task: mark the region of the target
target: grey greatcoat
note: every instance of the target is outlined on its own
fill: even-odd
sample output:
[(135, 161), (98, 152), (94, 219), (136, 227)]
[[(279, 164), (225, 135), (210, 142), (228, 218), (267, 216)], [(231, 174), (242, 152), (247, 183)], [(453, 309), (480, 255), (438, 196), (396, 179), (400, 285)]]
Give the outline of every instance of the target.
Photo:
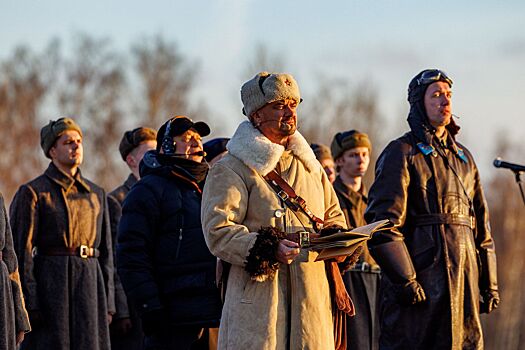
[[(74, 178), (63, 173), (52, 162), (44, 174), (20, 187), (11, 205), (10, 214), (14, 240), (20, 267), (22, 284), (28, 311), (39, 311), (44, 320), (28, 335), (22, 345), (22, 349), (77, 349), (97, 350), (110, 348), (109, 333), (107, 318), (108, 313), (114, 313), (113, 259), (109, 218), (104, 190), (82, 177), (79, 170)], [(99, 257), (61, 256), (39, 253), (53, 249), (79, 248), (82, 244), (99, 250)]]
[(22, 331), (26, 332), (30, 331), (29, 319), (25, 308), (17, 261), (13, 245), (11, 230), (7, 217), (3, 196), (0, 193), (0, 259), (1, 263), (0, 280), (0, 295), (1, 299), (0, 306), (0, 350), (7, 350), (15, 349), (16, 334)]
[[(143, 340), (144, 336), (142, 331), (141, 320), (138, 312), (131, 302), (129, 303), (117, 272), (114, 276), (115, 282), (115, 300), (116, 312), (113, 318), (113, 322), (110, 327), (111, 337), (111, 346), (113, 350), (123, 349), (128, 350), (138, 350), (143, 348)], [(112, 238), (113, 242), (113, 248), (115, 248), (117, 241), (118, 224), (122, 215), (122, 203), (133, 185), (137, 182), (137, 178), (131, 173), (124, 183), (108, 194), (108, 204), (110, 216)], [(121, 318), (131, 318), (132, 328), (129, 333), (122, 335), (118, 334), (113, 327)]]

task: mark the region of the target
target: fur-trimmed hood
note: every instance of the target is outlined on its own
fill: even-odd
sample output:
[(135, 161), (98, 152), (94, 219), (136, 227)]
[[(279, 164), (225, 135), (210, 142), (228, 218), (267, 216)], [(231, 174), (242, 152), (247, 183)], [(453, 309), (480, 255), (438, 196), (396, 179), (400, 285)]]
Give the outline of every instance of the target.
[(238, 127), (236, 131), (226, 147), (231, 155), (242, 161), (245, 165), (254, 170), (261, 175), (265, 176), (275, 168), (285, 150), (290, 150), (305, 166), (310, 171), (317, 171), (321, 169), (321, 165), (317, 160), (314, 153), (305, 138), (297, 131), (290, 137), (287, 148), (281, 145), (272, 142), (266, 137), (248, 121), (244, 121)]

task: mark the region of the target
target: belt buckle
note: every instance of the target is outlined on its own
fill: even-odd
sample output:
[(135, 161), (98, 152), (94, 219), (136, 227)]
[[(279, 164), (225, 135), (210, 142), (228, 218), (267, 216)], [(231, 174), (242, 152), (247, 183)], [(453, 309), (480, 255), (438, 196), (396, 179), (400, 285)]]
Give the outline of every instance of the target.
[(277, 194), (280, 199), (285, 202), (289, 199), (289, 197), (287, 193), (283, 190), (280, 190)]
[(366, 262), (362, 262), (360, 267), (360, 271), (365, 272), (369, 272), (370, 270), (370, 264), (369, 264)]
[(306, 231), (300, 231), (298, 232), (299, 238), (299, 243), (301, 247), (302, 248), (309, 247), (310, 245), (310, 233)]
[(89, 256), (89, 247), (86, 245), (81, 245), (79, 250), (79, 254), (81, 258), (87, 259)]

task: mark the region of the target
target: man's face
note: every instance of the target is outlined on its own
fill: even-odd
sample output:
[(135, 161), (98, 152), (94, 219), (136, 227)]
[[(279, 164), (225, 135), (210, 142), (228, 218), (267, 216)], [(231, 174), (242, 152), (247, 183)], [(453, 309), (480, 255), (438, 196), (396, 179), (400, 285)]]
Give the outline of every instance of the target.
[(298, 105), (296, 101), (291, 99), (286, 99), (269, 103), (254, 113), (253, 118), (254, 123), (265, 136), (273, 142), (278, 142), (283, 139), (294, 134), (297, 128), (297, 115), (296, 111)]
[(347, 150), (336, 160), (336, 164), (340, 167), (339, 171), (349, 177), (362, 177), (366, 172), (368, 168), (370, 162), (370, 158), (369, 149), (366, 147), (357, 147)]
[(452, 92), (450, 86), (445, 82), (439, 81), (429, 85), (425, 93), (424, 100), (424, 105), (430, 124), (436, 128), (445, 126), (449, 124), (452, 116), (451, 103)]
[(330, 183), (334, 182), (336, 178), (336, 174), (335, 165), (333, 160), (329, 158), (325, 158), (320, 160), (320, 162), (324, 170), (328, 176)]
[(201, 136), (194, 129), (190, 129), (181, 135), (174, 137), (174, 141), (176, 142), (175, 153), (179, 154), (183, 154), (186, 156), (178, 156), (197, 162), (201, 162), (203, 158), (203, 155), (197, 155), (193, 153), (203, 152), (203, 147), (202, 140)]
[(83, 151), (82, 138), (78, 132), (74, 130), (67, 130), (57, 139), (53, 147), (50, 148), (49, 154), (52, 160), (62, 167), (71, 169), (80, 165), (83, 160)]
[(130, 167), (131, 168), (138, 168), (139, 165), (144, 155), (147, 151), (156, 149), (157, 144), (156, 140), (150, 140), (143, 142), (129, 153), (127, 157), (126, 161)]

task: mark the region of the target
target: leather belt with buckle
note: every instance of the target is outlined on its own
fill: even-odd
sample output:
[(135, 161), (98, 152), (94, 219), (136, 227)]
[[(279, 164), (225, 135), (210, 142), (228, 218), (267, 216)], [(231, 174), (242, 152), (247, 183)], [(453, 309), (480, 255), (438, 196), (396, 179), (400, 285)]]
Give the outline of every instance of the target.
[(349, 270), (352, 271), (365, 272), (374, 273), (380, 273), (381, 271), (380, 267), (377, 265), (372, 265), (366, 262), (358, 262), (354, 267)]
[(32, 251), (32, 256), (40, 255), (49, 256), (78, 256), (82, 258), (94, 258), (99, 257), (100, 253), (97, 248), (90, 247), (86, 245), (82, 245), (76, 248), (64, 247), (34, 247)]

